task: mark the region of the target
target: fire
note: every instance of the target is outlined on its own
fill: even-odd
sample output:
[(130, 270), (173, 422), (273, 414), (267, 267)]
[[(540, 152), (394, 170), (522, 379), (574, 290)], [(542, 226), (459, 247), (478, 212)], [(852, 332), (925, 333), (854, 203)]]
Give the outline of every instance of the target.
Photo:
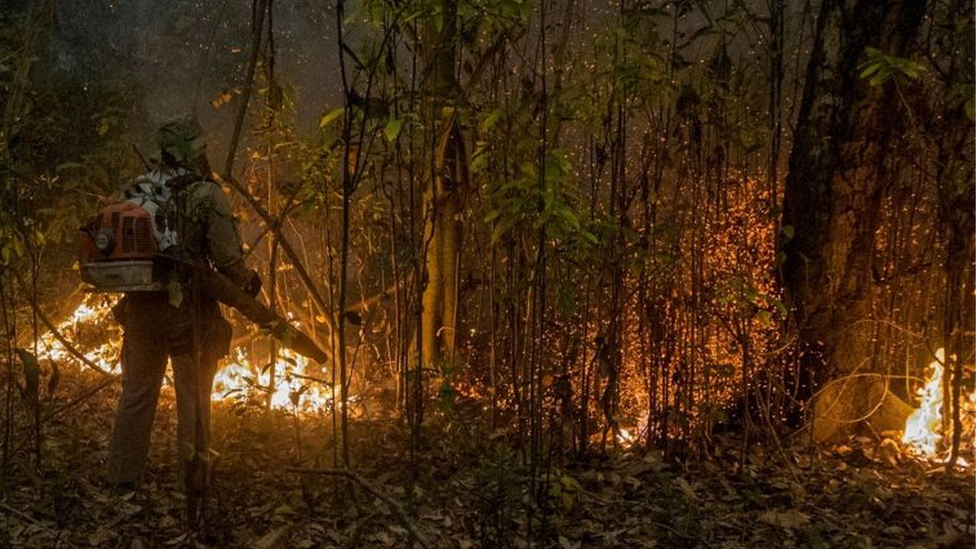
[[(118, 358), (122, 343), (109, 337), (93, 347), (86, 347), (79, 341), (78, 335), (87, 329), (96, 329), (101, 337), (111, 332), (99, 329), (108, 323), (113, 325), (115, 321), (110, 321), (111, 309), (118, 301), (117, 297), (98, 296), (90, 293), (68, 318), (57, 325), (57, 331), (65, 337), (79, 351), (83, 353), (86, 359), (105, 371), (118, 373), (120, 369)], [(44, 357), (59, 363), (76, 361), (76, 359), (55, 336), (49, 331), (42, 335), (39, 342), (40, 348), (45, 350)]]
[(634, 445), (637, 441), (636, 437), (626, 428), (620, 427), (617, 432), (617, 440), (624, 448), (628, 448)]
[[(944, 349), (938, 349), (935, 359), (929, 366), (931, 373), (923, 386), (918, 389), (917, 395), (921, 404), (907, 419), (902, 441), (914, 449), (917, 453), (927, 456), (936, 456), (940, 449), (943, 438), (952, 434), (943, 432), (943, 420), (942, 415), (943, 401)], [(973, 421), (973, 414), (976, 409), (976, 392), (972, 392), (963, 402), (963, 434), (972, 439)]]
[[(256, 395), (270, 399), (272, 408), (290, 410), (305, 413), (330, 410), (334, 401), (332, 388), (324, 382), (324, 371), (306, 358), (287, 349), (280, 350), (274, 368), (253, 363), (243, 348), (232, 349), (232, 356), (221, 362), (214, 380), (213, 399), (219, 401), (247, 401)], [(121, 331), (111, 317), (111, 308), (118, 302), (118, 297), (101, 294), (89, 294), (67, 319), (56, 325), (57, 331), (91, 362), (103, 370), (115, 373), (120, 373)], [(49, 331), (39, 337), (40, 356), (61, 364), (74, 364), (81, 368), (86, 367)], [(272, 370), (275, 374), (275, 384), (269, 388)], [(99, 341), (87, 341), (95, 338)]]
[[(248, 396), (256, 392), (270, 393), (271, 408), (285, 409), (308, 413), (332, 409), (334, 398), (332, 388), (322, 380), (323, 371), (312, 366), (307, 358), (282, 348), (273, 367), (259, 367), (250, 362), (241, 347), (233, 351), (234, 357), (222, 363), (215, 378), (213, 396), (215, 400), (233, 400)], [(275, 383), (270, 389), (272, 371), (275, 372)]]
[(924, 385), (916, 392), (920, 401), (920, 405), (909, 417), (906, 422), (905, 431), (902, 441), (910, 445), (917, 451), (926, 455), (934, 455), (938, 444), (942, 437), (942, 431), (941, 410), (943, 402), (943, 394), (942, 387), (944, 351), (940, 348), (936, 353), (936, 360), (929, 365), (932, 371), (931, 375)]

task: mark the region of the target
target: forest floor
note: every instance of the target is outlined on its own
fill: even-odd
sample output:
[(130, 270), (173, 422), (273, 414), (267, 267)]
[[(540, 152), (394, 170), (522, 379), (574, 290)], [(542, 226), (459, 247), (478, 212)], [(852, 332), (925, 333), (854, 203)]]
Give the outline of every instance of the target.
[[(682, 461), (664, 460), (658, 451), (621, 450), (607, 457), (568, 462), (531, 476), (502, 433), (481, 432), (477, 422), (466, 423), (460, 411), (431, 422), (422, 450), (411, 460), (406, 430), (390, 418), (351, 421), (352, 457), (358, 475), (383, 497), (375, 497), (363, 484), (348, 484), (334, 477), (298, 474), (289, 467), (324, 467), (332, 463), (331, 416), (296, 418), (282, 412), (266, 412), (216, 405), (214, 422), (215, 478), (204, 528), (189, 536), (182, 523), (183, 501), (174, 470), (175, 411), (171, 391), (165, 390), (158, 412), (149, 475), (144, 489), (120, 494), (106, 486), (103, 476), (117, 385), (91, 394), (96, 380), (67, 375), (59, 390), (60, 413), (45, 422), (41, 472), (32, 464), (29, 443), (13, 449), (13, 474), (0, 503), (0, 547), (49, 549), (91, 547), (133, 549), (194, 547), (260, 549), (289, 548), (381, 548), (410, 546), (409, 527), (413, 525), (431, 548), (735, 548), (926, 548), (975, 547), (973, 468), (947, 476), (936, 464), (909, 458), (892, 443), (864, 437), (829, 447), (787, 447), (775, 450), (752, 444), (742, 457), (742, 440), (732, 437), (716, 439), (712, 454)], [(533, 505), (528, 486), (548, 487), (544, 506)], [(15, 440), (30, 440), (22, 430), (15, 431)], [(390, 502), (405, 509), (402, 517)]]

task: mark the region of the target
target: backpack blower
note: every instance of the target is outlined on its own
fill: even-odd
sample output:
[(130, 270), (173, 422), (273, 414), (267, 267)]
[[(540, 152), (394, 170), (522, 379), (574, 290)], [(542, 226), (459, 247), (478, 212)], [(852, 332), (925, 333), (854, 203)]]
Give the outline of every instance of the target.
[[(175, 243), (175, 233), (165, 228), (165, 222), (156, 215), (162, 205), (160, 199), (169, 199), (169, 192), (161, 193), (158, 185), (139, 185), (139, 179), (134, 189), (154, 190), (156, 194), (133, 196), (124, 201), (104, 207), (80, 229), (77, 239), (81, 279), (92, 286), (88, 291), (108, 293), (117, 292), (166, 291), (167, 285), (164, 275), (167, 270), (159, 249)], [(320, 363), (325, 363), (329, 356), (313, 340), (235, 284), (225, 276), (203, 265), (195, 265), (195, 279), (201, 282), (200, 289), (220, 302), (236, 309), (252, 322), (265, 329), (285, 346)]]

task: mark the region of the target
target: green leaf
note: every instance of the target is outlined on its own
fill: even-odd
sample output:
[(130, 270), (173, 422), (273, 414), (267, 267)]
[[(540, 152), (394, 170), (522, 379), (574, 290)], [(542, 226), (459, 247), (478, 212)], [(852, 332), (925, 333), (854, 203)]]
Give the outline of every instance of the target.
[(793, 239), (795, 231), (793, 225), (783, 225), (781, 228), (781, 232), (785, 240), (789, 241)]
[(40, 368), (36, 356), (32, 353), (22, 348), (17, 348), (16, 351), (21, 361), (24, 370), (26, 391), (29, 396), (36, 398), (39, 394)]
[(390, 118), (385, 127), (384, 132), (386, 139), (390, 142), (395, 141), (400, 133), (403, 121), (397, 118)]
[(576, 479), (568, 475), (563, 475), (560, 480), (563, 486), (568, 490), (579, 493), (585, 492), (583, 488)]
[(878, 86), (883, 84), (900, 74), (912, 79), (917, 79), (926, 71), (926, 67), (922, 64), (907, 58), (902, 58), (886, 54), (877, 48), (869, 47), (864, 49), (865, 60), (859, 64), (860, 78), (867, 78), (871, 86)]
[(582, 230), (579, 234), (581, 238), (587, 242), (593, 245), (598, 245), (599, 243), (598, 237), (593, 233), (586, 230)]
[(322, 117), (319, 122), (319, 128), (324, 128), (344, 114), (344, 108), (340, 107), (329, 112)]
[(489, 223), (494, 220), (501, 216), (502, 212), (501, 210), (493, 210), (487, 214), (484, 218), (484, 222)]
[(772, 326), (772, 314), (768, 311), (760, 310), (757, 315), (758, 320), (762, 326)]
[(493, 110), (487, 114), (481, 124), (481, 131), (484, 132), (492, 128), (498, 120), (499, 120), (503, 113), (502, 109), (498, 108)]

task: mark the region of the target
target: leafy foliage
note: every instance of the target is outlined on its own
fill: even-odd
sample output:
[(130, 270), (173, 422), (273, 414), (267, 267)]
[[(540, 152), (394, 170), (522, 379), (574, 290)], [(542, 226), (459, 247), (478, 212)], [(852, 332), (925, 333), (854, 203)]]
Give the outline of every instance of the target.
[(868, 47), (865, 50), (865, 59), (859, 66), (861, 71), (859, 76), (863, 79), (867, 79), (872, 86), (880, 86), (900, 75), (912, 80), (917, 79), (926, 72), (926, 67), (921, 63), (905, 58), (888, 55), (876, 48)]

